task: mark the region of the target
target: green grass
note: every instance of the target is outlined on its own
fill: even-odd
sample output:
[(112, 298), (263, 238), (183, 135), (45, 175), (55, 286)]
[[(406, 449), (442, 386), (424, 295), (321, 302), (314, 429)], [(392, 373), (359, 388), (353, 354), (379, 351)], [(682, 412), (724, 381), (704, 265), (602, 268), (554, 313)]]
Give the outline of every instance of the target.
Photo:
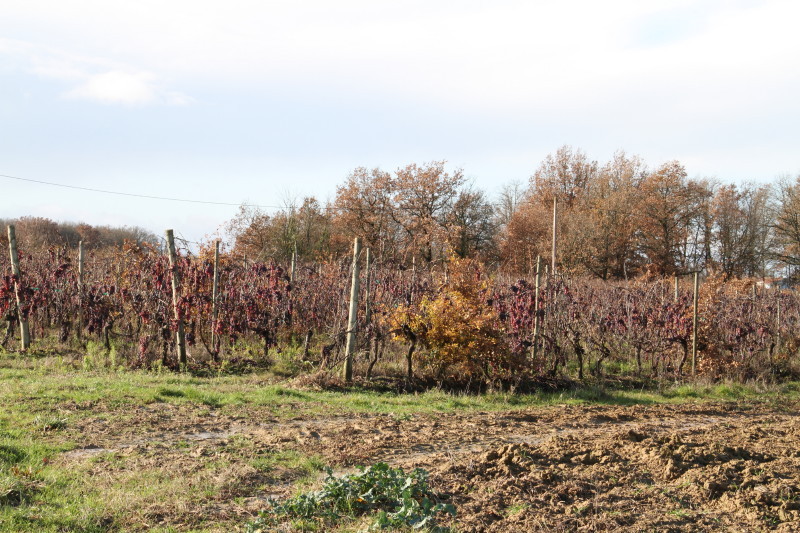
[(317, 474), (323, 471), (325, 464), (321, 458), (314, 456), (309, 457), (294, 450), (282, 450), (280, 451), (271, 451), (259, 454), (249, 460), (249, 464), (261, 472), (268, 474), (273, 474), (279, 471), (288, 470), (299, 477), (298, 484), (307, 484), (312, 481)]
[(83, 512), (88, 508), (76, 501), (76, 495), (69, 490), (78, 473), (51, 466), (52, 460), (58, 453), (71, 449), (71, 444), (64, 442), (47, 442), (42, 439), (39, 430), (28, 417), (14, 409), (8, 409), (0, 419), (0, 488), (0, 531), (102, 531), (102, 517), (93, 516), (91, 512)]
[(6, 356), (0, 358), (0, 400), (6, 405), (25, 403), (27, 412), (51, 415), (53, 407), (67, 402), (82, 403), (100, 403), (109, 408), (121, 408), (157, 402), (200, 404), (216, 409), (232, 409), (249, 406), (268, 406), (275, 410), (275, 415), (319, 414), (444, 412), (460, 410), (501, 410), (558, 404), (586, 404), (627, 405), (708, 400), (738, 400), (800, 394), (800, 385), (792, 383), (767, 388), (736, 384), (703, 385), (681, 384), (661, 390), (616, 390), (594, 385), (587, 385), (557, 392), (538, 392), (530, 394), (490, 393), (481, 395), (452, 393), (436, 390), (420, 393), (399, 394), (390, 392), (379, 392), (354, 388), (348, 391), (315, 391), (295, 390), (279, 383), (273, 375), (252, 374), (240, 376), (196, 377), (181, 374), (106, 370), (83, 371), (38, 360), (27, 360)]

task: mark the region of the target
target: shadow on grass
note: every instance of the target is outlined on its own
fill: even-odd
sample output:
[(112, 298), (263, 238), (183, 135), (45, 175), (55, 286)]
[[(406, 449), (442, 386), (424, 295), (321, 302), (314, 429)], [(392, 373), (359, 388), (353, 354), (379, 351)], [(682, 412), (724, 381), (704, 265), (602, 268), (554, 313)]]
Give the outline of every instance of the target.
[(20, 463), (28, 456), (24, 450), (16, 446), (12, 445), (0, 444), (0, 466), (12, 465)]

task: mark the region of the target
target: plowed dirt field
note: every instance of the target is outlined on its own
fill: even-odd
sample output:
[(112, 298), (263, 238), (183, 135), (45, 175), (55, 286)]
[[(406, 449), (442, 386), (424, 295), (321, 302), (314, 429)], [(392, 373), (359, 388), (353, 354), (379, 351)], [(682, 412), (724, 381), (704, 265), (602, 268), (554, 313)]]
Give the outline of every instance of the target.
[[(453, 525), (458, 532), (585, 531), (800, 531), (800, 405), (792, 404), (729, 403), (626, 406), (553, 406), (510, 411), (399, 415), (372, 414), (274, 419), (267, 410), (238, 411), (235, 416), (186, 404), (154, 403), (123, 413), (92, 414), (93, 406), (76, 404), (67, 408), (87, 413), (68, 430), (80, 446), (56, 459), (61, 465), (86, 467), (98, 479), (121, 478), (135, 469), (157, 469), (198, 484), (207, 483), (224, 488), (209, 498), (176, 506), (168, 501), (151, 501), (140, 511), (141, 523), (128, 525), (135, 531), (157, 526), (188, 530), (202, 517), (205, 528), (211, 519), (227, 532), (234, 523), (244, 524), (270, 499), (291, 495), (301, 474), (286, 465), (265, 469), (253, 464), (253, 457), (290, 453), (314, 457), (342, 472), (380, 461), (405, 468), (422, 467), (430, 471), (432, 487), (458, 508)], [(204, 479), (204, 464), (224, 460), (227, 468), (213, 470), (214, 479)]]

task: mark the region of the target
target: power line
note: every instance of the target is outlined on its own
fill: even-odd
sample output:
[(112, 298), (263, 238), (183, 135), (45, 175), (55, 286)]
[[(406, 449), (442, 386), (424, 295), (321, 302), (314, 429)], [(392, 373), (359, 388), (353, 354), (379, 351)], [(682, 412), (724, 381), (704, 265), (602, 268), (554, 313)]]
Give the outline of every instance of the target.
[[(147, 199), (209, 205), (262, 208), (267, 209), (276, 209), (295, 210), (297, 206), (287, 205), (271, 205), (227, 202), (170, 197), (117, 191), (72, 185), (20, 177), (3, 174), (0, 177), (8, 179), (76, 190), (106, 194)], [(377, 206), (373, 207), (362, 208), (318, 205), (317, 209), (321, 211), (368, 212), (374, 212)], [(632, 213), (615, 209), (610, 209), (598, 207), (589, 207), (595, 210), (631, 215)], [(494, 207), (499, 207), (503, 202), (485, 202)], [(405, 208), (397, 206), (401, 211), (414, 211), (410, 208)]]
[[(116, 191), (79, 186), (20, 177), (2, 174), (0, 174), (0, 177), (20, 181), (84, 191), (130, 197), (168, 201), (212, 205), (274, 209), (295, 210), (298, 206), (288, 205), (272, 205), (241, 203), (236, 203), (190, 199), (171, 197), (165, 197), (154, 195)], [(316, 208), (322, 211), (348, 211), (371, 212), (373, 209), (367, 208), (359, 209), (344, 207), (318, 205)]]
[[(123, 196), (158, 200), (211, 205), (242, 207), (250, 207), (270, 209), (281, 209), (293, 211), (299, 207), (291, 205), (271, 205), (240, 203), (236, 203), (179, 198), (117, 191), (79, 186), (20, 177), (2, 174), (0, 174), (0, 177), (20, 181), (84, 191)], [(315, 207), (321, 211), (369, 212), (373, 212), (376, 209), (371, 207), (365, 208), (343, 207), (329, 205), (325, 206), (319, 205)], [(403, 210), (409, 211), (410, 209), (399, 208)]]
[(282, 206), (224, 202), (203, 200), (189, 199), (132, 193), (86, 187), (45, 181), (0, 174), (0, 177), (15, 180), (78, 190), (123, 196), (150, 199), (212, 205), (253, 207), (262, 208), (274, 208), (279, 209), (284, 207)]

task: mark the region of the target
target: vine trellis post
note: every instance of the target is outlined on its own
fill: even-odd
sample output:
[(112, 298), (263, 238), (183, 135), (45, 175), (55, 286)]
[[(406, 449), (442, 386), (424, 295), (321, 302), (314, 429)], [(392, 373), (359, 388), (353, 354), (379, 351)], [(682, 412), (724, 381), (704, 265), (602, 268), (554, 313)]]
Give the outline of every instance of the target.
[(698, 300), (699, 278), (699, 272), (695, 271), (693, 274), (693, 318), (692, 341), (692, 377), (696, 376), (697, 350), (697, 345), (698, 337), (697, 333), (698, 323)]
[(355, 237), (354, 246), (352, 268), (352, 278), (349, 309), (348, 324), (346, 336), (345, 360), (343, 370), (343, 379), (348, 383), (352, 381), (353, 365), (353, 358), (356, 347), (357, 335), (356, 337), (358, 306), (359, 280), (359, 257), (361, 250), (361, 238)]
[(21, 349), (24, 353), (30, 345), (30, 333), (28, 321), (24, 314), (23, 308), (24, 306), (24, 296), (21, 291), (21, 275), (15, 230), (15, 225), (9, 225), (7, 229), (12, 270), (12, 274), (14, 277), (14, 284), (15, 294), (18, 311), (18, 317), (20, 325)]
[(294, 285), (296, 273), (296, 270), (298, 254), (297, 242), (295, 240), (293, 251), (291, 258), (290, 271), (290, 284)]
[(365, 253), (365, 300), (364, 304), (365, 310), (364, 321), (366, 326), (369, 326), (371, 322), (371, 274), (372, 260), (370, 247), (367, 247)]
[(541, 256), (538, 254), (536, 262), (535, 281), (534, 304), (534, 318), (533, 331), (532, 354), (532, 363), (536, 361), (538, 349), (539, 323), (539, 297), (541, 277)]
[(211, 347), (215, 360), (218, 356), (217, 341), (216, 329), (218, 314), (219, 273), (219, 261), (220, 241), (216, 240), (215, 245), (213, 271), (212, 292), (212, 322), (211, 343)]
[(82, 329), (84, 324), (83, 307), (83, 296), (84, 274), (85, 252), (83, 240), (80, 240), (78, 246), (78, 267), (77, 271), (78, 275), (78, 302), (79, 308), (77, 318), (77, 336), (80, 341)]
[(185, 334), (184, 326), (179, 307), (180, 279), (180, 275), (178, 261), (174, 239), (174, 234), (172, 229), (167, 229), (166, 234), (170, 266), (172, 274), (172, 295), (174, 315), (177, 325), (176, 339), (179, 365), (185, 365), (187, 361)]

